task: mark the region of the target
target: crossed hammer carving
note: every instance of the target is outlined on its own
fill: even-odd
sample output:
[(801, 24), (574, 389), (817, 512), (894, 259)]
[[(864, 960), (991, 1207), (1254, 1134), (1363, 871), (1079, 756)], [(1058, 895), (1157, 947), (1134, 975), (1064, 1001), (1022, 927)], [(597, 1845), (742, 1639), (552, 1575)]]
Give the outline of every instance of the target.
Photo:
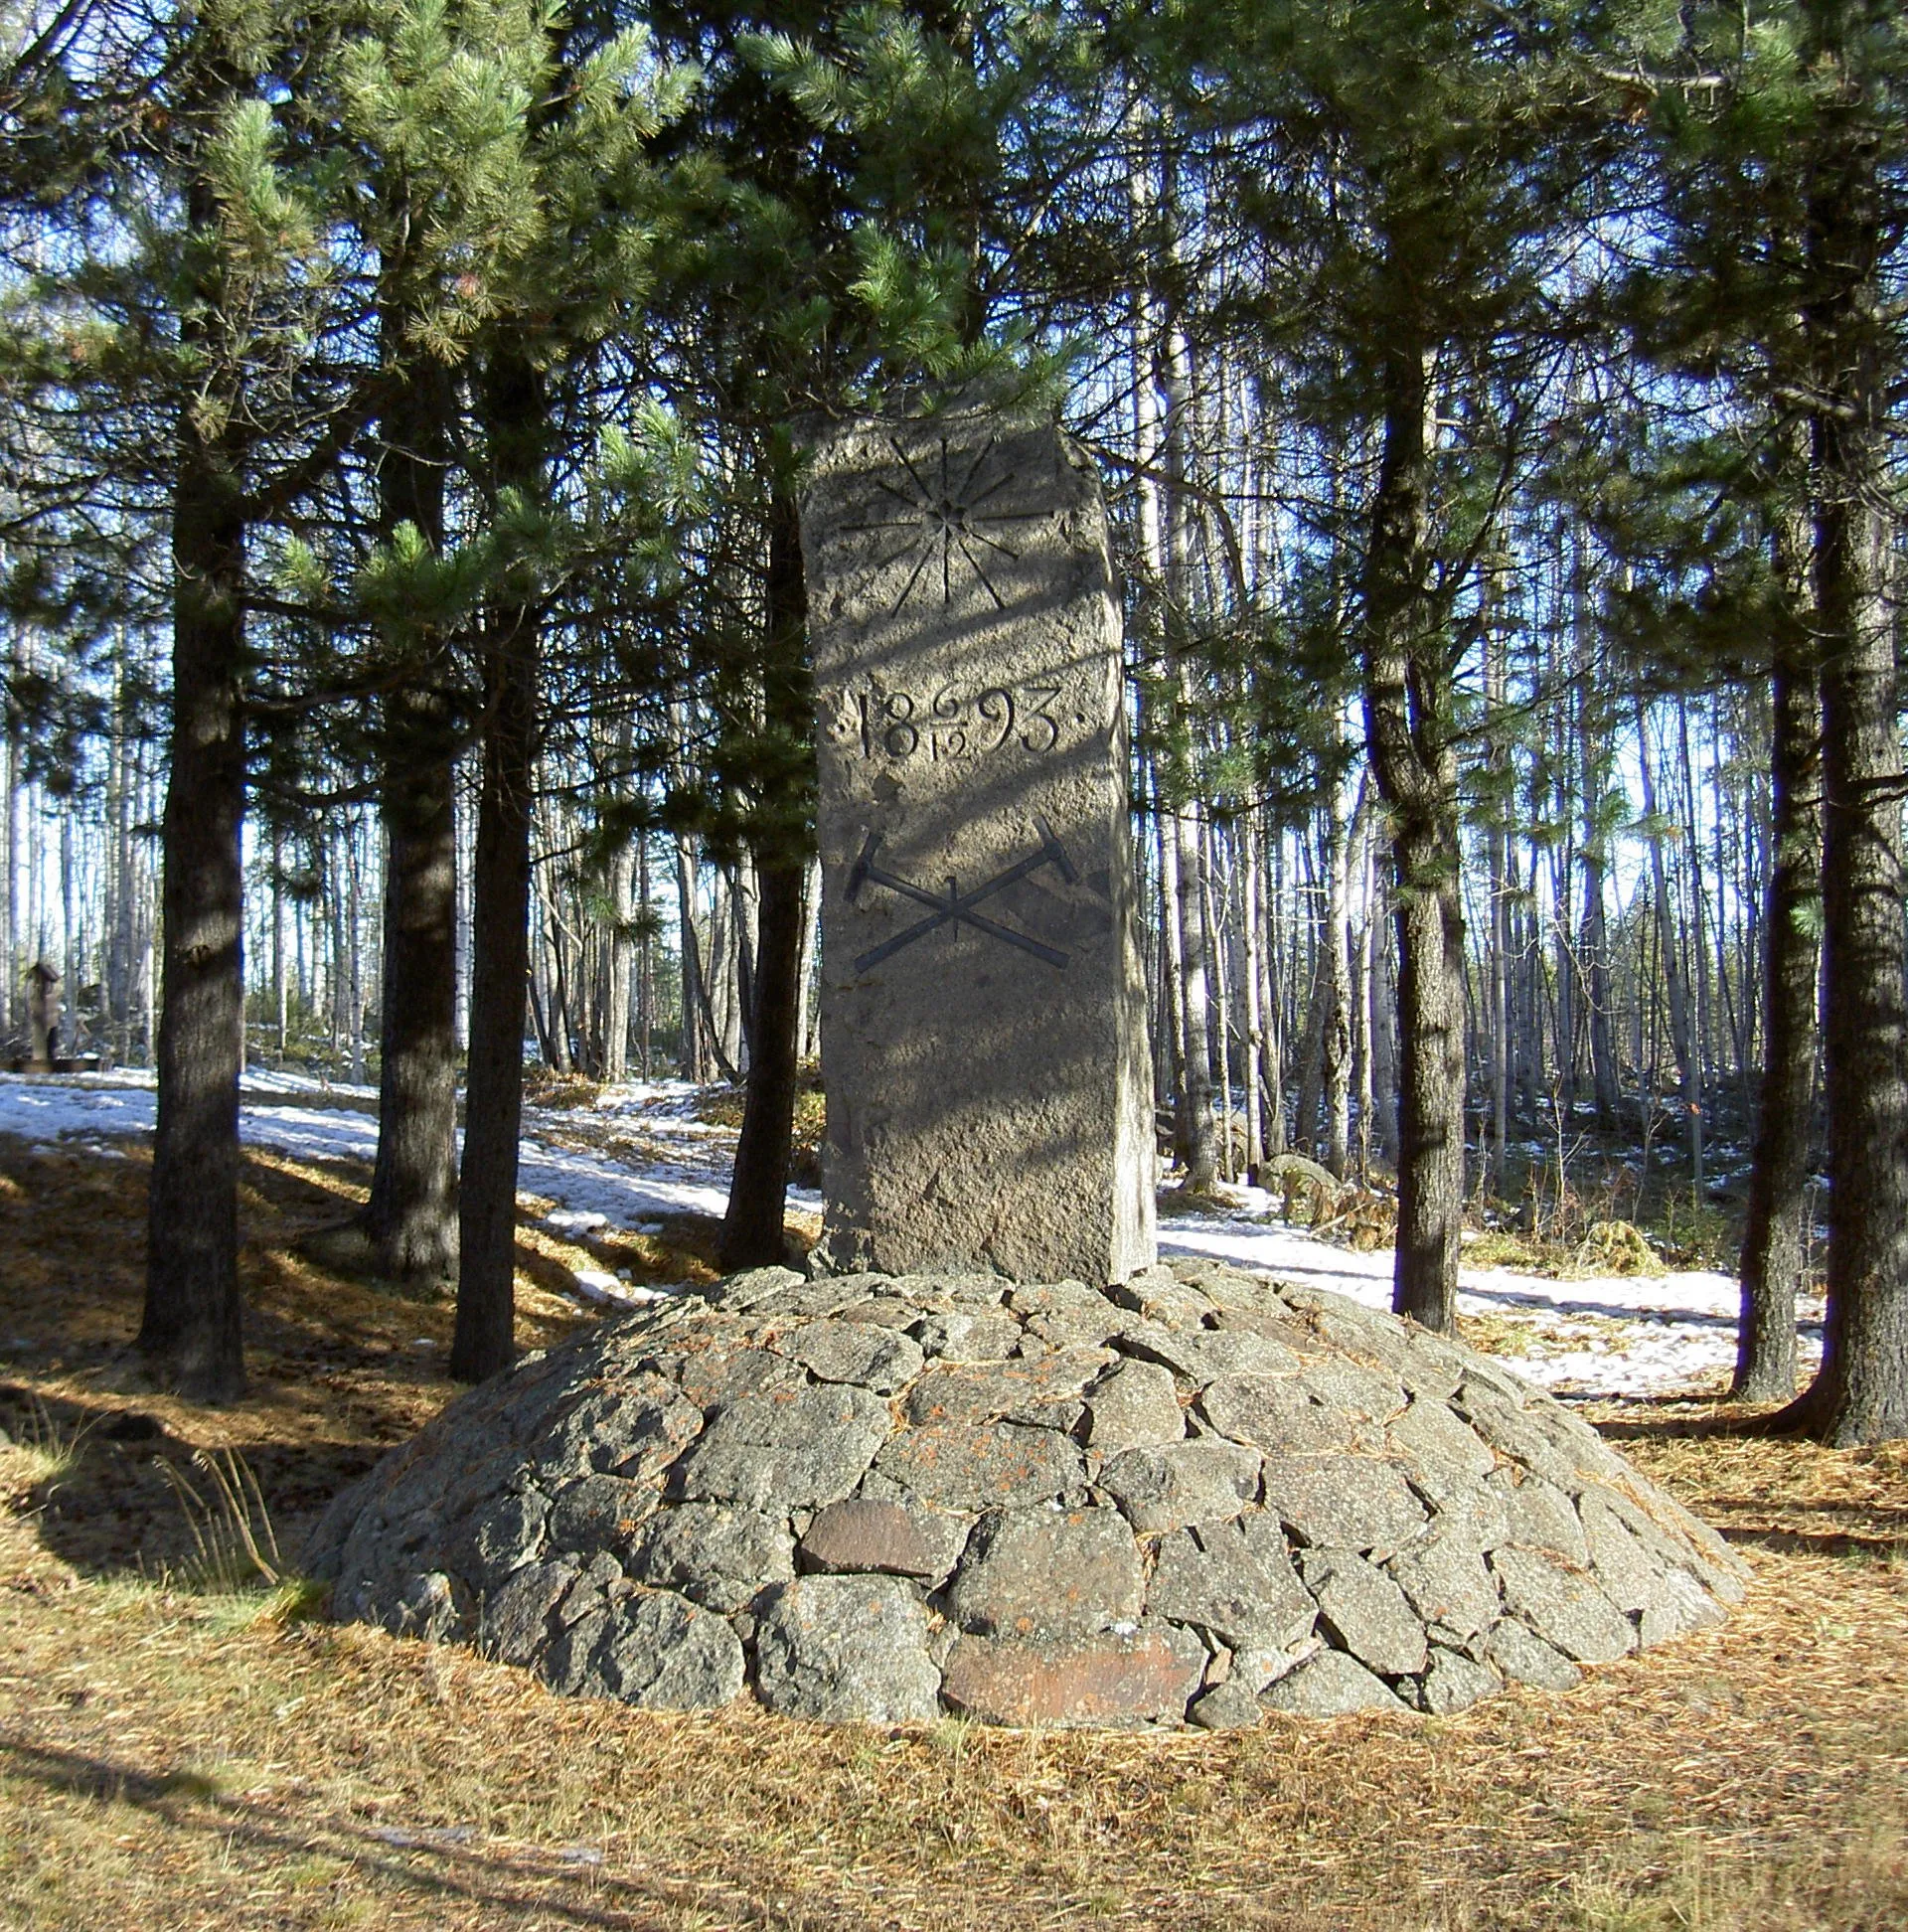
[(1077, 872), (1045, 819), (1036, 815), (1034, 822), (1042, 840), (1039, 849), (987, 882), (963, 893), (952, 877), (944, 893), (923, 887), (874, 864), (882, 836), (871, 830), (849, 876), (845, 896), (855, 903), (864, 886), (873, 882), (932, 909), (931, 913), (855, 959), (856, 972), (864, 973), (947, 922), (964, 923), (1020, 948), (1061, 970), (1068, 965), (1069, 955), (975, 910), (979, 904), (1044, 866), (1053, 865), (1068, 884), (1076, 883)]

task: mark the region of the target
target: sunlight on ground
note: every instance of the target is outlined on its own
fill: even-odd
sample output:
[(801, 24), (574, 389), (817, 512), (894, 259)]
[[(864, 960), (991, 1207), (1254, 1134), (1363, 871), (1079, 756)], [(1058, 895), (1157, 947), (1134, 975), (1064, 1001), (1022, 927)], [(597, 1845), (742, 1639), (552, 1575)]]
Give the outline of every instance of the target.
[[(1658, 1396), (1588, 1410), (1626, 1454), (1729, 1534), (1757, 1572), (1749, 1600), (1723, 1627), (1597, 1672), (1563, 1697), (1513, 1690), (1455, 1718), (1272, 1719), (1252, 1734), (1011, 1734), (945, 1722), (921, 1731), (808, 1727), (749, 1708), (681, 1717), (555, 1697), (523, 1674), (469, 1655), (302, 1620), (293, 1559), (275, 1592), (226, 1521), (199, 1451), (238, 1450), (286, 1554), (328, 1497), (454, 1394), (441, 1369), (451, 1308), (326, 1271), (299, 1244), (363, 1196), (362, 1161), (251, 1150), (242, 1208), (252, 1395), (228, 1411), (200, 1411), (146, 1388), (128, 1353), (143, 1265), (144, 1148), (0, 1137), (0, 1924), (39, 1927), (729, 1927), (1275, 1926), (1309, 1932), (1476, 1932), (1479, 1927), (1866, 1932), (1908, 1921), (1908, 1445), (1848, 1453), (1702, 1433), (1711, 1405)], [(709, 1219), (553, 1230), (553, 1195), (523, 1205), (519, 1343), (536, 1347), (595, 1318), (569, 1289), (581, 1268), (658, 1281), (708, 1271)], [(1492, 1347), (1530, 1337), (1529, 1310), (1485, 1303), (1466, 1327)], [(1639, 1325), (1633, 1308), (1574, 1315), (1620, 1341)], [(1189, 1236), (1274, 1234), (1218, 1218)], [(196, 1541), (180, 1476), (208, 1510)]]

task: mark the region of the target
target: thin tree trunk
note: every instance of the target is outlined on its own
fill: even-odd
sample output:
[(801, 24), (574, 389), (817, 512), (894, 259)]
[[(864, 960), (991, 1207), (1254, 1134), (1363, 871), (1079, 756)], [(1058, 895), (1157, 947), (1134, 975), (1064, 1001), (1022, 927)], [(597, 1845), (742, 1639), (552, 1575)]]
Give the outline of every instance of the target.
[(282, 1063), (286, 1050), (288, 1024), (288, 976), (282, 835), (274, 828), (271, 845), (271, 876), (272, 986), (276, 1052)]
[(704, 1046), (703, 1014), (706, 1002), (695, 916), (694, 872), (691, 841), (686, 833), (675, 838), (675, 862), (678, 898), (682, 993), (682, 1038), (679, 1063), (682, 1077), (700, 1085), (708, 1076)]
[(800, 1058), (814, 1058), (818, 1050), (818, 1002), (814, 996), (814, 972), (820, 936), (819, 915), (822, 893), (822, 874), (819, 856), (811, 856), (805, 874), (801, 956), (798, 983), (799, 1004), (798, 1050)]
[(805, 669), (807, 613), (797, 508), (791, 489), (779, 485), (771, 500), (763, 669), (763, 710), (768, 735), (794, 752), (790, 766), (778, 774), (776, 836), (756, 850), (757, 927), (744, 1110), (720, 1246), (723, 1266), (737, 1269), (784, 1260), (784, 1205), (791, 1148), (801, 1011), (800, 985), (813, 777), (811, 755), (794, 751), (809, 742), (809, 689)]
[[(401, 1281), (443, 1281), (455, 1275), (457, 1246), (455, 1104), (457, 960), (454, 724), (450, 654), (436, 625), (399, 619), (386, 640), (402, 678), (384, 700), (382, 809), (386, 838), (379, 1136), (370, 1200), (363, 1217), (379, 1274)], [(443, 548), (448, 422), (455, 402), (448, 372), (408, 342), (413, 305), (401, 294), (387, 295), (380, 322), (382, 357), (393, 380), (378, 470), (382, 535), (390, 543), (407, 526), (433, 555)]]
[(1183, 1017), (1181, 1082), (1176, 1120), (1176, 1147), (1188, 1192), (1210, 1193), (1217, 1178), (1209, 1050), (1207, 943), (1201, 907), (1202, 872), (1196, 821), (1189, 808), (1175, 811), (1173, 825), (1177, 871), (1176, 910), (1180, 941), (1181, 975), (1180, 1009)]
[(419, 689), (394, 695), (386, 731), (392, 739), (384, 811), (387, 839), (380, 1087), (380, 1133), (366, 1226), (375, 1246), (378, 1272), (398, 1280), (447, 1280), (456, 1270), (455, 1068), (455, 905), (449, 700), (446, 694)]
[[(1767, 1038), (1740, 1266), (1741, 1318), (1732, 1395), (1749, 1401), (1792, 1397), (1797, 1373), (1796, 1304), (1803, 1264), (1803, 1232), (1816, 1050), (1822, 877), (1822, 821), (1819, 762), (1821, 719), (1809, 638), (1802, 623), (1791, 619), (1779, 641), (1772, 679), (1773, 715), (1771, 784), (1773, 861), (1767, 882), (1764, 929)], [(1794, 596), (1802, 595), (1800, 546), (1786, 543), (1778, 563)]]
[(1156, 767), (1154, 793), (1156, 842), (1159, 860), (1160, 912), (1160, 1013), (1155, 1035), (1159, 1058), (1155, 1093), (1173, 1095), (1176, 1158), (1178, 1114), (1181, 1092), (1180, 1064), (1184, 1042), (1184, 1023), (1180, 1005), (1184, 979), (1177, 908), (1178, 890), (1178, 845), (1170, 826), (1170, 815), (1160, 794)]
[(1258, 922), (1262, 934), (1260, 1002), (1264, 1036), (1259, 1067), (1265, 1098), (1264, 1151), (1268, 1157), (1284, 1152), (1287, 1144), (1283, 1090), (1285, 1043), (1289, 1036), (1282, 1014), (1274, 968), (1277, 946), (1275, 919), (1280, 897), (1275, 886), (1269, 908), (1266, 896), (1269, 882), (1263, 861), (1255, 871), (1254, 889), (1258, 904)]
[(1352, 1042), (1349, 907), (1354, 820), (1362, 818), (1364, 801), (1361, 783), (1355, 797), (1341, 785), (1331, 803), (1327, 864), (1327, 904), (1320, 983), (1323, 1000), (1321, 1029), (1321, 1083), (1325, 1119), (1324, 1164), (1335, 1178), (1344, 1179), (1349, 1166), (1351, 1058)]
[(654, 933), (652, 926), (651, 849), (649, 833), (646, 827), (637, 837), (638, 976), (638, 1042), (640, 1077), (646, 1082), (653, 1077), (653, 1040), (655, 1025)]
[(350, 1079), (355, 1086), (366, 1084), (365, 1023), (366, 1018), (363, 866), (359, 826), (348, 820), (344, 840), (347, 881), (344, 907), (344, 939), (343, 984), (346, 997)]
[(1202, 872), (1201, 914), (1211, 966), (1211, 1053), (1217, 1069), (1217, 1124), (1221, 1176), (1228, 1184), (1236, 1179), (1233, 1149), (1229, 1019), (1230, 989), (1227, 967), (1227, 941), (1213, 886), (1217, 853), (1217, 830), (1208, 822), (1202, 826), (1201, 854)]
[(1373, 899), (1373, 958), (1367, 1019), (1373, 1068), (1374, 1136), (1378, 1161), (1396, 1172), (1398, 1161), (1398, 1074), (1395, 1029), (1396, 999), (1395, 976), (1392, 969), (1392, 921), (1378, 916), (1376, 909), (1386, 898), (1385, 881), (1389, 862), (1380, 840), (1374, 839), (1371, 873)]
[[(245, 1388), (238, 1258), (238, 1092), (242, 1012), (242, 885), (240, 843), (246, 778), (240, 691), (244, 656), (243, 574), (246, 534), (231, 431), (208, 434), (194, 398), (181, 408), (173, 502), (173, 728), (164, 824), (163, 1003), (158, 1046), (157, 1112), (149, 1197), (144, 1310), (136, 1345), (160, 1376), (192, 1400), (231, 1401)], [(210, 232), (219, 215), (210, 183), (196, 177), (188, 187), (187, 214), (195, 232)], [(203, 291), (214, 314), (220, 297), (216, 282)], [(206, 326), (188, 316), (188, 334)]]
[(1242, 974), (1246, 1025), (1243, 1078), (1246, 1112), (1246, 1152), (1244, 1177), (1248, 1185), (1257, 1186), (1259, 1165), (1265, 1154), (1261, 1073), (1265, 1042), (1261, 991), (1260, 853), (1257, 820), (1249, 811), (1239, 822), (1240, 908), (1242, 935)]
[(553, 865), (545, 863), (541, 881), (533, 868), (533, 890), (538, 912), (534, 958), (542, 980), (545, 1057), (551, 1071), (565, 1078), (574, 1072), (571, 1020), (566, 993), (565, 951)]
[(1361, 791), (1353, 867), (1358, 877), (1361, 907), (1354, 946), (1349, 1010), (1354, 1027), (1356, 1046), (1354, 1058), (1357, 1111), (1357, 1176), (1367, 1187), (1370, 1181), (1374, 1108), (1376, 1091), (1372, 1026), (1374, 961), (1378, 931), (1373, 855), (1375, 843), (1370, 814)]
[(609, 885), (613, 926), (609, 934), (601, 1028), (601, 1077), (607, 1082), (619, 1082), (627, 1076), (630, 1022), (632, 949), (630, 925), (634, 865), (634, 850), (626, 843), (611, 860)]
[(1668, 1001), (1671, 1048), (1677, 1064), (1692, 1182), (1699, 1186), (1702, 1176), (1703, 1145), (1700, 1070), (1674, 917), (1668, 890), (1661, 833), (1657, 828), (1657, 794), (1653, 772), (1646, 716), (1638, 706), (1639, 769), (1645, 818), (1652, 823), (1650, 838), (1652, 877), (1661, 951), (1661, 974)]
[(1442, 1333), (1454, 1328), (1463, 1196), (1464, 945), (1456, 763), (1452, 739), (1450, 672), (1445, 641), (1430, 625), (1424, 590), (1424, 529), (1430, 456), (1427, 419), (1431, 404), (1428, 359), (1413, 350), (1392, 350), (1382, 358), (1383, 442), (1367, 546), (1361, 644), (1366, 724), (1372, 766), (1390, 817), (1397, 894), (1399, 1059), (1399, 1211), (1392, 1309)]
[[(477, 1381), (506, 1368), (514, 1353), (515, 1241), (531, 890), (531, 844), (537, 735), (537, 679), (541, 614), (527, 592), (514, 602), (502, 598), (487, 614), (484, 641), (485, 712), (472, 895), (471, 1027), (459, 1202), (457, 1303), (449, 1371), (459, 1379)], [(533, 494), (542, 484), (548, 415), (544, 379), (527, 357), (497, 350), (485, 370), (484, 402), (497, 484)]]
[(1571, 579), (1571, 606), (1577, 658), (1576, 702), (1583, 835), (1579, 853), (1582, 884), (1582, 916), (1579, 959), (1597, 1125), (1606, 1132), (1616, 1127), (1620, 1101), (1611, 1018), (1612, 995), (1607, 910), (1608, 835), (1604, 808), (1610, 750), (1610, 720), (1604, 697), (1606, 675), (1598, 657), (1585, 605), (1588, 596), (1581, 535), (1574, 538)]
[(8, 707), (5, 728), (6, 767), (5, 891), (5, 989), (0, 998), (0, 1009), (4, 1010), (6, 1031), (10, 1042), (17, 1036), (20, 1025), (19, 1000), (23, 962), (20, 938), (20, 909), (18, 892), (20, 800), (19, 793), (20, 754), (18, 725)]
[[(1312, 942), (1312, 970), (1310, 974), (1294, 1120), (1293, 1139), (1297, 1151), (1311, 1158), (1317, 1155), (1320, 1145), (1320, 1112), (1330, 1009), (1329, 914), (1322, 903), (1318, 917), (1305, 923)], [(1307, 896), (1315, 903), (1321, 903), (1317, 882)], [(1305, 846), (1309, 864), (1310, 845)]]

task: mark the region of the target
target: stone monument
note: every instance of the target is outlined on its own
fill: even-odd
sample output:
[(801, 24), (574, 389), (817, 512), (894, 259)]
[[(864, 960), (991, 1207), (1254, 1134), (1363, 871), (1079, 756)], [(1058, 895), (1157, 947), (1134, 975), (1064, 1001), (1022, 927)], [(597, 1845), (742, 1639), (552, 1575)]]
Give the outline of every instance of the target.
[(980, 1269), (1022, 1280), (1123, 1281), (1154, 1261), (1152, 1089), (1130, 846), (1120, 616), (1099, 484), (1086, 458), (1047, 420), (968, 408), (918, 419), (854, 422), (819, 445), (802, 513), (816, 690), (820, 844), (824, 883), (820, 1017), (827, 1078), (823, 1265), (839, 1270)]
[(1128, 845), (1118, 621), (1099, 494), (1091, 470), (1047, 424), (972, 413), (846, 428), (820, 449), (804, 527), (818, 682), (828, 1115), (826, 1250), (817, 1276), (761, 1268), (595, 1325), (467, 1393), (332, 1504), (302, 1556), (335, 1614), (426, 1639), (468, 1641), (566, 1691), (682, 1710), (752, 1696), (775, 1712), (822, 1720), (1243, 1728), (1268, 1713), (1455, 1712), (1512, 1683), (1564, 1690), (1593, 1667), (1717, 1621), (1745, 1587), (1741, 1559), (1554, 1399), (1470, 1350), (1378, 1311), (1204, 1260), (1153, 1262), (1150, 1096)]

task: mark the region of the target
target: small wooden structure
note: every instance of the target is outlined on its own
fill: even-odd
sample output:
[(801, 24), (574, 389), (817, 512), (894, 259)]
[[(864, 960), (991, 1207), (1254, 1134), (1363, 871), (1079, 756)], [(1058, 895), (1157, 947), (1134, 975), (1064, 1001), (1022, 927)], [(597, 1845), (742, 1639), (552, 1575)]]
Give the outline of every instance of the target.
[(25, 976), (27, 997), (28, 1037), (27, 1070), (52, 1070), (59, 1051), (62, 1011), (61, 974), (42, 959), (29, 968)]
[(24, 976), (27, 996), (27, 1053), (13, 1057), (11, 1067), (14, 1072), (63, 1073), (96, 1070), (100, 1064), (98, 1055), (75, 1056), (60, 1053), (63, 1011), (62, 975), (42, 959), (29, 968)]

